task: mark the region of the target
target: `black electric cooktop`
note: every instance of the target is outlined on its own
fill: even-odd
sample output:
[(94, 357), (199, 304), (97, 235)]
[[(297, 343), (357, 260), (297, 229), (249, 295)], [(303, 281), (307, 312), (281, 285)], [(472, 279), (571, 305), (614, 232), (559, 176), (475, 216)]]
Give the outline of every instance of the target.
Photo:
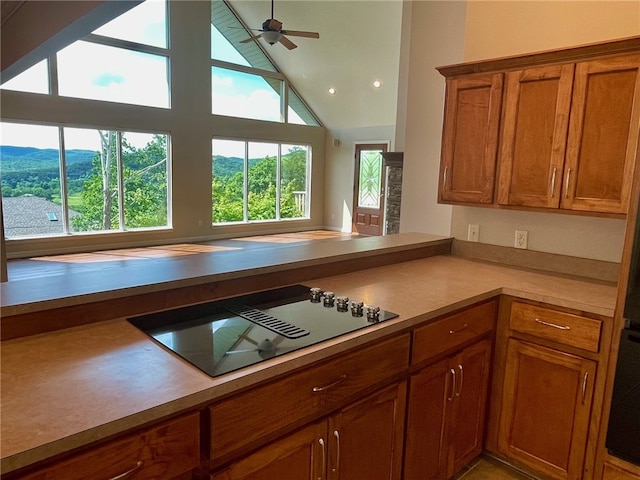
[(249, 295), (156, 313), (128, 319), (134, 325), (168, 348), (208, 374), (214, 377), (351, 332), (394, 318), (399, 315), (371, 306), (363, 305), (355, 299), (351, 301), (345, 297), (335, 297), (333, 293), (314, 290), (312, 295), (309, 286), (295, 285)]

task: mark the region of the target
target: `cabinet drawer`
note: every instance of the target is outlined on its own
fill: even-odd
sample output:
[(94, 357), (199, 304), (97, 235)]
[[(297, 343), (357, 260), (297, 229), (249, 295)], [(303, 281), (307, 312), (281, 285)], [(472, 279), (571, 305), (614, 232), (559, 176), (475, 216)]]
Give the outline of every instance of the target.
[(412, 363), (415, 364), (428, 359), (491, 331), (494, 327), (496, 314), (496, 302), (492, 301), (478, 305), (415, 329), (414, 334), (414, 344), (412, 358)]
[(214, 465), (220, 464), (222, 460), (229, 460), (231, 453), (259, 445), (262, 439), (276, 434), (289, 426), (336, 408), (365, 389), (401, 372), (407, 368), (409, 360), (409, 335), (406, 334), (328, 361), (300, 372), (292, 374), (266, 385), (255, 388), (210, 407), (211, 436), (210, 457)]
[(176, 477), (195, 468), (199, 465), (200, 446), (199, 441), (199, 413), (194, 413), (163, 423), (149, 429), (108, 443), (36, 471), (20, 478), (24, 480), (77, 480), (83, 480), (89, 478), (134, 478), (138, 480)]
[(592, 352), (598, 352), (602, 322), (598, 320), (519, 302), (513, 302), (511, 308), (510, 321), (509, 325), (512, 330), (528, 334)]

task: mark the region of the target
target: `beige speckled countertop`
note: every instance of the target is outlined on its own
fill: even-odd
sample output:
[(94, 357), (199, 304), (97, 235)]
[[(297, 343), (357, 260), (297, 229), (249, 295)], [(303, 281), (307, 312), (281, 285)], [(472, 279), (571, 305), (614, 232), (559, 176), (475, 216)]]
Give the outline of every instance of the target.
[(506, 294), (611, 317), (615, 309), (616, 290), (614, 286), (474, 261), (449, 255), (443, 255), (326, 278), (305, 283), (381, 306), (400, 315), (396, 319), (213, 379), (159, 346), (123, 319), (109, 321), (3, 342), (1, 350), (2, 383), (1, 400), (1, 474), (91, 442), (187, 409), (197, 408), (234, 391), (405, 329), (416, 324), (499, 294)]

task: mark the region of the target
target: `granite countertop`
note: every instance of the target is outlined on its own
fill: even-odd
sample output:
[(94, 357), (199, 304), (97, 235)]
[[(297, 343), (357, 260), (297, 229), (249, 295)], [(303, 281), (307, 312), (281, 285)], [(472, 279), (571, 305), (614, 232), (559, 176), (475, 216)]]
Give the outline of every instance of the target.
[(500, 294), (506, 294), (605, 316), (613, 316), (617, 287), (600, 283), (491, 264), (449, 255), (442, 255), (330, 277), (320, 278), (305, 283), (379, 305), (400, 314), (398, 318), (213, 379), (158, 345), (123, 319), (118, 319), (2, 342), (1, 355), (2, 379), (1, 404), (1, 473), (5, 473), (106, 437), (182, 411), (200, 407), (223, 396), (328, 357), (407, 329), (419, 323)]

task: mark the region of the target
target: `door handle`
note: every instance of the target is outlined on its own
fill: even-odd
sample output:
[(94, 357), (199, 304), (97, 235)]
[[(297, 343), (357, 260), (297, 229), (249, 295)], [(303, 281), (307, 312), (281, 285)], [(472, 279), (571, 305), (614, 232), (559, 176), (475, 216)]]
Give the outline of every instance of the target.
[(451, 387), (451, 394), (448, 398), (447, 396), (447, 401), (452, 401), (455, 395), (456, 391), (456, 372), (452, 367), (449, 372), (452, 376)]
[(323, 438), (319, 438), (321, 439), (318, 439), (318, 443), (321, 445), (322, 451), (322, 476), (317, 478), (319, 479), (317, 480), (322, 480), (326, 479), (326, 459), (325, 446), (325, 442)]
[(336, 461), (335, 466), (336, 467), (332, 468), (332, 472), (334, 473), (338, 472), (340, 463), (340, 436), (338, 431), (334, 430), (333, 434), (336, 439)]
[(463, 381), (464, 377), (463, 372), (463, 365), (459, 363), (458, 367), (460, 374), (460, 378), (459, 387), (455, 395), (457, 397), (459, 397), (462, 391), (463, 385)]

